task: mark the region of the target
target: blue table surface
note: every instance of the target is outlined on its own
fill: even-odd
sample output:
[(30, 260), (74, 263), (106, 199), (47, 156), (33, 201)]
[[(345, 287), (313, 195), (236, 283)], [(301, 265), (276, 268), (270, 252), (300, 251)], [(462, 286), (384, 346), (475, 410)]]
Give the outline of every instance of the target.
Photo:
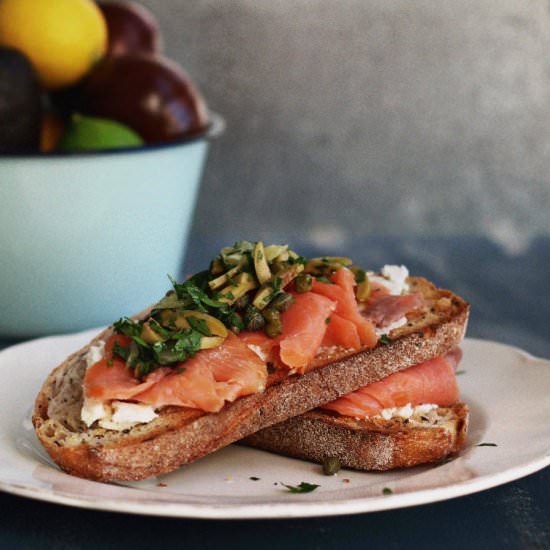
[[(136, 547), (170, 546), (207, 549), (223, 547), (304, 548), (448, 548), (550, 548), (550, 467), (523, 479), (480, 493), (447, 501), (405, 509), (349, 516), (285, 520), (215, 521), (143, 517), (70, 508), (0, 493), (0, 548), (39, 547), (84, 548), (123, 546)], [(293, 248), (308, 256), (334, 254), (352, 256), (358, 264), (373, 268), (389, 263), (404, 263), (414, 275), (420, 273), (443, 287), (451, 288), (473, 304), (468, 335), (508, 343), (524, 349), (535, 355), (550, 358), (550, 238), (538, 238), (524, 249), (511, 252), (486, 239), (473, 237), (408, 238), (372, 237), (359, 242), (350, 242), (319, 248), (310, 243), (295, 244)], [(225, 243), (198, 237), (192, 239), (187, 255), (184, 272), (195, 272)], [(13, 342), (0, 342), (0, 348)]]

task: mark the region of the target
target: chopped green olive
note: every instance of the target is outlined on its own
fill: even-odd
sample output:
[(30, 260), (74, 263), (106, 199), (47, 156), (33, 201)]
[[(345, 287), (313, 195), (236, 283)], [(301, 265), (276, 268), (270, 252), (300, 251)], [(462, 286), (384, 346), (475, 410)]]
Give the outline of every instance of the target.
[(270, 323), (274, 321), (278, 321), (280, 318), (279, 310), (278, 312), (274, 307), (270, 307), (263, 310), (262, 309), (262, 314), (267, 323)]
[(135, 365), (139, 357), (139, 347), (137, 343), (133, 341), (130, 344), (128, 356), (126, 360), (126, 364), (132, 369)]
[(276, 319), (267, 323), (264, 330), (267, 336), (271, 338), (275, 338), (281, 334), (283, 329), (281, 319)]
[(265, 248), (265, 253), (267, 261), (270, 263), (283, 254), (288, 251), (288, 245), (270, 245)]
[(323, 474), (328, 476), (336, 474), (341, 468), (341, 464), (338, 458), (334, 457), (326, 457), (323, 462), (322, 466)]
[(266, 307), (274, 296), (274, 294), (284, 288), (302, 272), (305, 267), (301, 264), (295, 264), (293, 265), (287, 265), (283, 270), (279, 271), (271, 277), (271, 280), (263, 284), (260, 289), (256, 294), (252, 302), (255, 307), (260, 310)]
[(180, 351), (170, 350), (164, 350), (157, 353), (157, 358), (158, 362), (162, 365), (166, 365), (176, 363), (182, 361), (182, 354)]
[(357, 285), (356, 292), (357, 301), (362, 302), (367, 301), (370, 295), (370, 286), (368, 277), (365, 273), (364, 280)]
[(259, 310), (250, 304), (246, 309), (245, 314), (244, 320), (246, 328), (251, 331), (255, 331), (259, 330), (263, 328), (265, 324), (265, 320), (263, 316)]
[(157, 342), (161, 342), (164, 340), (162, 336), (157, 333), (153, 330), (148, 322), (145, 322), (142, 327), (141, 336), (142, 339), (149, 344), (153, 344)]
[(307, 274), (302, 274), (295, 278), (294, 286), (297, 293), (304, 293), (310, 291), (312, 288), (313, 283), (313, 279), (311, 275), (306, 273)]
[(311, 273), (316, 273), (330, 271), (334, 271), (342, 268), (351, 266), (353, 262), (350, 258), (342, 257), (336, 257), (329, 256), (325, 257), (314, 258), (307, 261), (305, 271)]
[(244, 272), (236, 276), (233, 284), (229, 285), (222, 290), (218, 301), (227, 303), (231, 305), (247, 292), (253, 289), (257, 288), (258, 284), (254, 276), (249, 273)]
[(222, 287), (228, 283), (238, 274), (242, 271), (247, 261), (243, 258), (236, 266), (230, 269), (225, 273), (214, 279), (208, 282), (208, 284), (211, 290), (216, 290)]
[(168, 328), (187, 329), (191, 327), (191, 325), (188, 318), (193, 317), (193, 318), (204, 322), (206, 327), (213, 336), (218, 336), (224, 338), (227, 336), (228, 332), (224, 324), (216, 318), (206, 313), (195, 310), (163, 310), (160, 315), (160, 321), (161, 325)]
[(202, 336), (200, 343), (200, 350), (206, 349), (210, 349), (215, 348), (223, 344), (226, 338), (215, 336), (210, 337)]
[(280, 312), (286, 311), (294, 302), (294, 298), (290, 293), (282, 292), (276, 296), (271, 302), (271, 306)]
[(261, 285), (271, 279), (271, 273), (265, 253), (263, 243), (260, 241), (256, 243), (253, 253), (253, 257), (254, 267), (257, 278)]

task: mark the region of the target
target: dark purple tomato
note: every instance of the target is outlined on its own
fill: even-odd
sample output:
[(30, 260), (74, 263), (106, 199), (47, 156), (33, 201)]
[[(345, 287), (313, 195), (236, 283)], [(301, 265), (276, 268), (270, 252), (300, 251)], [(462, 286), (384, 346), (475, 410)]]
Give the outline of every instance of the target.
[(42, 118), (42, 91), (36, 74), (31, 64), (25, 56), (16, 50), (5, 48), (0, 48), (0, 152), (37, 151), (39, 147)]
[(107, 1), (98, 4), (105, 18), (108, 29), (108, 53), (115, 55), (129, 53), (159, 53), (161, 49), (161, 35), (159, 26), (153, 14), (143, 6), (133, 1)]
[(143, 54), (126, 54), (128, 55), (107, 56), (94, 69), (82, 85), (78, 109), (84, 114), (111, 119), (125, 124), (134, 130), (148, 143), (157, 143), (174, 141), (203, 132), (208, 124), (208, 115), (205, 103), (197, 89), (184, 70), (175, 63), (162, 57)]

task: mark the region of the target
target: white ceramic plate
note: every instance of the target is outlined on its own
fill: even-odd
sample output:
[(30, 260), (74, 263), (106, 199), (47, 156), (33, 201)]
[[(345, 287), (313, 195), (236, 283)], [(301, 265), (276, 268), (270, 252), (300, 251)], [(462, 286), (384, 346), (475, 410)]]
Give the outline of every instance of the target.
[[(0, 417), (0, 489), (23, 496), (86, 508), (154, 515), (205, 518), (284, 518), (359, 513), (403, 507), (438, 501), (476, 492), (514, 480), (541, 469), (550, 463), (550, 361), (535, 358), (520, 350), (497, 343), (469, 339), (463, 344), (464, 356), (459, 379), (463, 398), (471, 407), (471, 426), (468, 441), (460, 456), (445, 464), (384, 473), (363, 473), (344, 470), (334, 477), (323, 476), (318, 465), (237, 446), (230, 446), (174, 473), (142, 482), (111, 485), (83, 480), (63, 473), (53, 464), (35, 438), (30, 421), (30, 412), (35, 395), (47, 374), (70, 353), (89, 341), (96, 331), (73, 335), (47, 338), (25, 343), (0, 352), (0, 401), (3, 413)], [(315, 491), (307, 494), (291, 494), (280, 483), (296, 485), (303, 481), (320, 485)], [(481, 443), (493, 443), (498, 446), (477, 446)]]

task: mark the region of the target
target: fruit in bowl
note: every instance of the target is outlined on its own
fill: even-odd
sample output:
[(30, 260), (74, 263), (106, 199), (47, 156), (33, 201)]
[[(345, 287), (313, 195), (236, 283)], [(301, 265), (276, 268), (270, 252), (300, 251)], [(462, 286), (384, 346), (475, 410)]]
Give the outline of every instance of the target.
[(38, 147), (40, 139), (40, 131), (42, 111), (41, 102), (41, 92), (37, 76), (31, 64), (22, 54), (15, 50), (6, 48), (0, 48), (0, 151), (30, 150)]
[(98, 3), (106, 21), (108, 32), (108, 54), (149, 53), (153, 54), (161, 52), (161, 34), (159, 26), (153, 14), (143, 6), (135, 2), (125, 1), (110, 1)]
[(79, 109), (82, 113), (116, 120), (132, 128), (148, 143), (157, 143), (176, 140), (205, 131), (208, 118), (205, 104), (190, 78), (178, 65), (164, 58), (147, 54), (128, 54), (106, 57), (96, 68), (84, 82), (80, 95)]
[[(162, 37), (159, 26), (152, 13), (137, 3), (118, 0), (97, 3), (90, 0), (1, 0), (0, 5), (0, 45), (14, 49), (23, 60), (18, 61), (19, 67), (5, 61), (0, 71), (4, 83), (16, 80), (20, 88), (30, 95), (31, 81), (40, 81), (31, 107), (29, 96), (23, 95), (15, 102), (16, 92), (5, 85), (0, 91), (5, 95), (6, 110), (19, 113), (12, 122), (4, 116), (0, 149), (12, 152), (51, 151), (90, 151), (108, 148), (123, 148), (180, 141), (206, 133), (210, 123), (205, 102), (200, 92), (182, 67), (160, 54)], [(37, 113), (37, 104), (45, 106), (45, 114)], [(30, 129), (31, 120), (42, 127)], [(18, 105), (26, 100), (30, 103), (28, 108)], [(13, 138), (21, 132), (27, 139)], [(12, 110), (10, 101), (18, 104)]]

